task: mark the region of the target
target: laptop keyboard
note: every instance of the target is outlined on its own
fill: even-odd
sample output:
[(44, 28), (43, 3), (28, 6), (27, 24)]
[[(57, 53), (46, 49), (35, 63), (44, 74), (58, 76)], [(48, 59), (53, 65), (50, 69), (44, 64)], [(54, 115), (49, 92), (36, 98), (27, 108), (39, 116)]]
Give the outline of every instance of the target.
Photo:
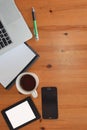
[(4, 27), (2, 23), (1, 22), (0, 20), (0, 49), (1, 49), (7, 46), (12, 43), (12, 42)]

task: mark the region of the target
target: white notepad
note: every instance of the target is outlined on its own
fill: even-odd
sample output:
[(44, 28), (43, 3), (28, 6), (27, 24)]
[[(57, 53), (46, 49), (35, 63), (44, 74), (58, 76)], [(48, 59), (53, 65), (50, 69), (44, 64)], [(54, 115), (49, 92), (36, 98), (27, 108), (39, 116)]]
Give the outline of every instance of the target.
[(27, 122), (28, 122), (36, 118), (36, 117), (29, 104), (28, 101), (26, 101), (22, 103), (17, 106), (16, 106), (11, 109), (6, 111), (5, 114), (6, 114), (14, 129), (17, 127), (18, 127), (26, 123)]
[(2, 114), (4, 118), (10, 129), (11, 130), (17, 130), (22, 127), (34, 121), (39, 119), (40, 118), (40, 114), (39, 114), (37, 109), (34, 103), (31, 98), (28, 97), (16, 103), (1, 111)]
[(3, 86), (4, 88), (8, 88), (12, 82), (18, 75), (18, 74), (22, 72), (26, 67), (27, 66), (33, 62), (38, 56), (39, 55), (30, 48), (30, 47), (23, 43), (24, 44), (22, 44), (11, 50), (0, 56), (0, 82)]

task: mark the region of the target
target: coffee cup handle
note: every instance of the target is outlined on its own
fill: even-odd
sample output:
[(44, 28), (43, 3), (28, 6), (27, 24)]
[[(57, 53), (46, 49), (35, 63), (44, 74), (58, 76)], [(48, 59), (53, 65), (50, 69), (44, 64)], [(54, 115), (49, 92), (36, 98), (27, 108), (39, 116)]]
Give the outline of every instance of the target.
[(38, 96), (38, 94), (36, 90), (35, 89), (32, 93), (32, 96), (35, 98), (39, 97)]

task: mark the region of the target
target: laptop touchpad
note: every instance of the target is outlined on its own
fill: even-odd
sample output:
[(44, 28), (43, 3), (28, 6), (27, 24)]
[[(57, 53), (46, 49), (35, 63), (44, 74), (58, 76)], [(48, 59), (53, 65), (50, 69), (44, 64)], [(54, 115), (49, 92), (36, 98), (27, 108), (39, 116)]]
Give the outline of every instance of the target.
[(0, 0), (0, 14), (3, 18), (3, 21), (4, 19), (6, 24), (10, 24), (14, 22), (18, 19), (19, 19), (21, 15), (20, 14), (13, 0)]

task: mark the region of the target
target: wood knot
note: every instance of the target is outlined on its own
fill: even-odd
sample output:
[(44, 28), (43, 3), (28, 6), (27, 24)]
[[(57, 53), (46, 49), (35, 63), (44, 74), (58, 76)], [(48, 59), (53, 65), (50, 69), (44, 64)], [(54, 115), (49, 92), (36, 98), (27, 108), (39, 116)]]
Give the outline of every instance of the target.
[(50, 68), (53, 66), (50, 64), (49, 64), (45, 67)]
[(40, 122), (42, 122), (42, 119), (40, 119)]
[(50, 8), (49, 12), (52, 13), (53, 12)]
[(63, 34), (66, 36), (69, 34), (66, 32)]
[(45, 130), (45, 128), (43, 127), (39, 128), (42, 130)]

